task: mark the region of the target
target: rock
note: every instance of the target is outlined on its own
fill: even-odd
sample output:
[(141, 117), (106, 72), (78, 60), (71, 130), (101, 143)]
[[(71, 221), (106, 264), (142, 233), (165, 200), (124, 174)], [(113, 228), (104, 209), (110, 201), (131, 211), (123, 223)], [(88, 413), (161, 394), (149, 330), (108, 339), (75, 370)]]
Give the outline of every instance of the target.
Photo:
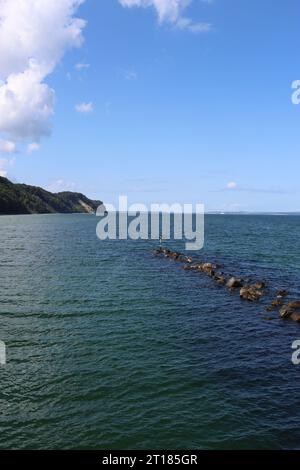
[(204, 272), (210, 273), (212, 270), (216, 269), (216, 266), (211, 263), (205, 263), (201, 265), (201, 270)]
[(192, 262), (192, 258), (186, 256), (181, 253), (177, 252), (173, 252), (169, 250), (165, 249), (160, 250), (162, 251), (158, 251), (158, 253), (161, 253), (165, 255), (165, 257), (173, 259), (176, 261), (177, 261), (190, 264)]
[(200, 271), (202, 270), (202, 264), (196, 264), (191, 266), (193, 266), (193, 269)]
[(217, 273), (214, 275), (214, 279), (218, 284), (223, 285), (227, 284), (226, 283), (226, 280), (222, 273)]
[(289, 318), (293, 312), (293, 310), (291, 309), (289, 309), (288, 305), (283, 306), (280, 310), (279, 313), (279, 314), (281, 318)]
[(167, 249), (162, 249), (161, 253), (165, 255), (165, 257), (169, 257), (171, 253), (171, 251)]
[(193, 270), (194, 269), (193, 266), (187, 265), (186, 265), (182, 268), (187, 271), (188, 270)]
[(208, 270), (207, 273), (209, 277), (214, 278), (215, 274), (215, 272), (212, 268), (209, 272)]
[(261, 290), (256, 288), (255, 286), (249, 286), (247, 287), (242, 287), (240, 291), (240, 295), (241, 299), (245, 300), (252, 301), (252, 302), (260, 300), (263, 294)]
[(277, 298), (278, 299), (273, 300), (271, 304), (273, 306), (271, 307), (275, 307), (282, 306), (283, 305), (283, 301), (281, 299)]
[[(294, 314), (300, 314), (300, 301), (294, 301), (285, 305), (281, 308), (279, 313), (281, 318), (289, 318)], [(296, 311), (299, 310), (299, 312)], [(293, 320), (296, 321), (298, 320)]]
[(281, 298), (276, 298), (276, 299), (272, 301), (271, 305), (265, 310), (269, 311), (273, 311), (278, 307), (282, 306), (283, 304), (283, 302)]
[(239, 288), (243, 286), (243, 281), (234, 277), (232, 277), (227, 281), (226, 286), (227, 287), (230, 289)]
[(291, 314), (290, 319), (291, 319), (296, 322), (300, 323), (300, 313), (295, 312)]
[(289, 292), (286, 290), (280, 290), (279, 292), (278, 290), (277, 297), (280, 298), (285, 297), (289, 295)]
[(274, 317), (264, 317), (262, 318), (266, 321), (271, 321), (275, 319)]
[(288, 304), (289, 308), (298, 310), (299, 309), (300, 311), (300, 301), (293, 301)]
[(283, 305), (283, 303), (282, 299), (278, 298), (274, 299), (276, 300), (273, 300), (269, 308), (271, 310), (275, 310), (277, 306), (278, 307), (279, 307)]

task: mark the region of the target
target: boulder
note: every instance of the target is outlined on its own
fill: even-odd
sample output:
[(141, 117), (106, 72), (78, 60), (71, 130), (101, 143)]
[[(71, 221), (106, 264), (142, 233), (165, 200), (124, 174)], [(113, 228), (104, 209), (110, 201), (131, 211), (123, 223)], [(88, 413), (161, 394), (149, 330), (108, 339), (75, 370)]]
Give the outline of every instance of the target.
[[(293, 315), (293, 319), (296, 317), (293, 314), (300, 314), (300, 301), (294, 301), (287, 304), (286, 304), (281, 308), (279, 313), (281, 318), (289, 318)], [(293, 320), (296, 321), (298, 321), (297, 320)]]
[(256, 288), (255, 285), (254, 286), (250, 286), (242, 287), (240, 291), (240, 295), (241, 299), (250, 301), (254, 302), (260, 300), (263, 294), (261, 290)]
[(285, 297), (289, 295), (289, 292), (286, 290), (280, 290), (279, 292), (278, 290), (277, 297), (277, 298), (281, 298)]
[(198, 271), (202, 271), (202, 264), (196, 264), (198, 265), (194, 265), (195, 269)]
[(279, 314), (281, 318), (289, 318), (293, 312), (293, 309), (291, 309), (287, 306), (289, 305), (285, 305), (280, 309)]
[(214, 279), (217, 283), (221, 285), (225, 285), (226, 283), (226, 279), (223, 274), (219, 273), (215, 273), (214, 278)]
[(288, 304), (289, 308), (298, 310), (299, 309), (300, 311), (300, 301), (293, 301)]
[(226, 285), (229, 289), (233, 289), (242, 287), (243, 286), (243, 282), (242, 279), (234, 278), (236, 277), (232, 277), (227, 281)]
[(296, 322), (300, 323), (300, 313), (295, 312), (291, 314), (290, 319)]
[(215, 266), (211, 263), (203, 263), (201, 266), (201, 270), (204, 272), (208, 272), (215, 268)]

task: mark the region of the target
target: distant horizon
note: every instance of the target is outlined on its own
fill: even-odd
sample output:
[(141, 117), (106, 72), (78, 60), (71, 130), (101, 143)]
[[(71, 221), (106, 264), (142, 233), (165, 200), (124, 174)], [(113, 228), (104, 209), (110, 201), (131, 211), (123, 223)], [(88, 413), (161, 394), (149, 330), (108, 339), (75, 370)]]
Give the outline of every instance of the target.
[[(0, 175), (54, 192), (71, 191), (82, 193), (93, 199), (113, 200), (118, 193), (127, 194), (133, 202), (153, 200), (203, 202), (209, 211), (228, 212), (298, 212), (300, 193), (298, 178), (300, 171), (299, 148), (300, 110), (300, 67), (295, 58), (295, 49), (299, 36), (299, 8), (294, 0), (275, 3), (271, 0), (246, 2), (179, 0), (171, 3), (167, 0), (104, 0), (100, 2), (69, 0), (59, 0), (60, 9), (52, 8), (53, 2), (22, 2), (22, 20), (19, 16), (20, 0), (10, 0), (0, 16)], [(30, 38), (25, 42), (17, 38)]]
[[(205, 210), (205, 215), (263, 215), (300, 215), (300, 210), (296, 211), (263, 211), (265, 210), (257, 211), (233, 211), (211, 210)], [(7, 177), (0, 176), (0, 178), (6, 179), (14, 184), (19, 184), (24, 185), (31, 186), (24, 182), (19, 182), (11, 180)], [(67, 190), (61, 191), (56, 192), (50, 191), (48, 192), (55, 194), (59, 194), (65, 192), (77, 193), (78, 191)], [(94, 200), (98, 200), (102, 201), (104, 199), (100, 196), (99, 198), (94, 199), (83, 193), (81, 193), (90, 199)], [(166, 202), (160, 201), (153, 201), (153, 203), (159, 204), (163, 204)], [(37, 186), (44, 190), (49, 191), (41, 186)], [(146, 205), (147, 204), (142, 201), (139, 202)], [(179, 202), (179, 204), (184, 204), (183, 202)], [(116, 212), (122, 212), (121, 210)], [(119, 197), (119, 195), (114, 197)], [(193, 214), (196, 212), (192, 212)], [(105, 206), (105, 201), (104, 204)]]

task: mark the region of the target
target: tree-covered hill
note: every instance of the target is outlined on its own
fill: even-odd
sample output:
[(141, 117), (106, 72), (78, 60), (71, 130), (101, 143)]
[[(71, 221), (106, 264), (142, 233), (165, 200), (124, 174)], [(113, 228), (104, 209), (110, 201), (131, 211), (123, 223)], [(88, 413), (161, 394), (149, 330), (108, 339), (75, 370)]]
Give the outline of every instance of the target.
[(97, 208), (103, 202), (91, 200), (82, 194), (78, 193), (68, 192), (52, 193), (38, 187), (30, 186), (23, 184), (15, 184), (11, 182), (6, 178), (0, 177), (0, 215), (25, 214), (58, 213), (90, 213), (95, 212)]

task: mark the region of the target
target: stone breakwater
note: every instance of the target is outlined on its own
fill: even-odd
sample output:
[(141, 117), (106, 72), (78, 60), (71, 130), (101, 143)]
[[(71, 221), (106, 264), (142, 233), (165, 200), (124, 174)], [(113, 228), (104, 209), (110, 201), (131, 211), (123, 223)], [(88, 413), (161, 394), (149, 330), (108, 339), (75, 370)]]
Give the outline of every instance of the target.
[[(166, 248), (161, 247), (153, 251), (156, 256), (176, 261), (183, 264), (184, 271), (190, 271), (203, 274), (211, 278), (219, 286), (227, 289), (232, 292), (238, 292), (242, 301), (259, 302), (266, 294), (268, 287), (266, 280), (252, 283), (245, 279), (236, 277), (224, 272), (221, 265), (209, 262), (199, 263), (194, 263), (192, 258), (181, 253), (170, 250)], [(286, 290), (278, 290), (275, 294), (270, 304), (266, 309), (268, 312), (279, 311), (280, 318), (285, 319), (290, 319), (300, 324), (300, 300), (296, 300), (286, 301), (290, 293)], [(267, 317), (266, 320), (272, 320), (272, 317)]]

